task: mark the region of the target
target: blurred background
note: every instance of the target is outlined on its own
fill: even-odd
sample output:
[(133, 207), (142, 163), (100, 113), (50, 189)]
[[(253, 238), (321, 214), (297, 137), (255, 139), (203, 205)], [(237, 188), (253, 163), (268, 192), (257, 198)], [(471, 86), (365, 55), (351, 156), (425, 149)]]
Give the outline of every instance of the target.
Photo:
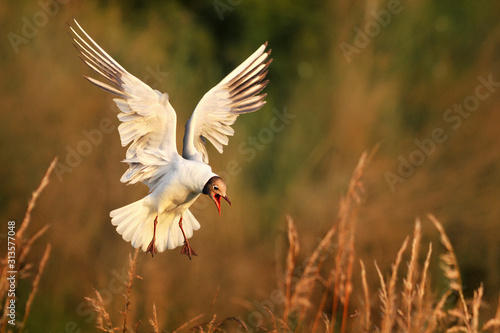
[[(424, 240), (439, 248), (437, 233), (425, 216), (432, 212), (442, 221), (455, 247), (461, 265), (466, 295), (484, 281), (486, 301), (496, 304), (500, 281), (500, 2), (487, 0), (443, 1), (368, 0), (292, 1), (214, 0), (210, 1), (5, 1), (0, 4), (1, 136), (0, 190), (1, 250), (3, 255), (8, 220), (22, 221), (31, 192), (37, 187), (51, 160), (58, 155), (59, 163), (33, 214), (31, 233), (48, 223), (51, 227), (35, 246), (40, 257), (47, 242), (53, 246), (27, 328), (37, 332), (64, 332), (71, 321), (84, 332), (94, 327), (93, 313), (83, 299), (97, 290), (108, 290), (106, 302), (117, 311), (122, 305), (121, 291), (115, 283), (124, 279), (131, 245), (123, 241), (110, 223), (109, 211), (139, 199), (147, 193), (146, 185), (126, 186), (118, 181), (127, 167), (116, 129), (118, 122), (112, 96), (91, 85), (81, 75), (94, 75), (78, 58), (67, 32), (72, 17), (112, 56), (130, 72), (158, 90), (167, 92), (178, 115), (178, 133), (183, 133), (183, 126), (201, 97), (264, 42), (268, 40), (274, 61), (270, 67), (267, 104), (257, 113), (240, 117), (234, 127), (236, 132), (222, 156), (208, 146), (213, 171), (225, 176), (233, 206), (223, 206), (221, 218), (210, 201), (200, 198), (192, 210), (202, 225), (190, 242), (200, 256), (190, 261), (176, 249), (153, 257), (140, 252), (138, 274), (144, 278), (135, 285), (133, 306), (138, 318), (149, 318), (154, 301), (161, 326), (174, 328), (213, 307), (219, 316), (246, 316), (279, 286), (287, 247), (285, 215), (290, 214), (296, 222), (304, 254), (314, 247), (334, 220), (356, 162), (364, 150), (374, 152), (364, 178), (366, 190), (357, 225), (356, 256), (366, 261), (370, 284), (377, 285), (373, 259), (387, 272), (405, 236), (412, 233), (415, 218), (423, 217)], [(18, 286), (18, 298), (25, 300), (30, 287), (27, 282)], [(439, 285), (439, 265), (434, 265), (433, 277)]]

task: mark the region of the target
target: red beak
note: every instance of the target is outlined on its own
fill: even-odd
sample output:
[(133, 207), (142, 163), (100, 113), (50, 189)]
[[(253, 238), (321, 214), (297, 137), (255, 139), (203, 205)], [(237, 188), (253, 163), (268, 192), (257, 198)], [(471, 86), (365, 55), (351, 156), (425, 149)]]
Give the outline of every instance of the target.
[(215, 203), (219, 213), (220, 216), (221, 214), (221, 198), (224, 198), (231, 206), (231, 202), (227, 196), (222, 197), (221, 195), (217, 194), (215, 194), (213, 198), (213, 200)]

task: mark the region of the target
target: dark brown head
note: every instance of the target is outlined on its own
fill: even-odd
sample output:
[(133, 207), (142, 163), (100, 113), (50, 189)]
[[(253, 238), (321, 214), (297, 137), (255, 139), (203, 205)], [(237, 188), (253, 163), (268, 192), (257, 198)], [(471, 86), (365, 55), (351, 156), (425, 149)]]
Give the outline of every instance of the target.
[(221, 198), (223, 198), (231, 205), (230, 201), (226, 194), (226, 186), (222, 179), (217, 176), (213, 176), (205, 185), (202, 193), (208, 195), (215, 203), (220, 216), (221, 212), (221, 207), (220, 209)]

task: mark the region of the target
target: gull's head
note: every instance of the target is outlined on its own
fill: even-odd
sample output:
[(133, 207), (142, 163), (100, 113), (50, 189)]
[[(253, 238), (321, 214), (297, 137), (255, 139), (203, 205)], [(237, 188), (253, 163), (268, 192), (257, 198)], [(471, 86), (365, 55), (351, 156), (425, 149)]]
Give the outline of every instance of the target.
[(221, 212), (221, 198), (223, 198), (231, 205), (230, 201), (226, 194), (226, 186), (224, 182), (221, 177), (216, 176), (212, 176), (205, 185), (202, 193), (208, 195), (214, 202), (217, 208), (220, 216)]

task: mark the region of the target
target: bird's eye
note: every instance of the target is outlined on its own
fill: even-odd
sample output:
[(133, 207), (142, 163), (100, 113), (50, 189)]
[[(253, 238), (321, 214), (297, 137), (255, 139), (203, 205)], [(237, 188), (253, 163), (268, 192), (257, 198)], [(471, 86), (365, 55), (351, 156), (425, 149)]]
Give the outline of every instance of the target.
[(219, 190), (218, 186), (216, 184), (215, 186), (214, 184), (213, 189), (217, 191), (218, 190)]

